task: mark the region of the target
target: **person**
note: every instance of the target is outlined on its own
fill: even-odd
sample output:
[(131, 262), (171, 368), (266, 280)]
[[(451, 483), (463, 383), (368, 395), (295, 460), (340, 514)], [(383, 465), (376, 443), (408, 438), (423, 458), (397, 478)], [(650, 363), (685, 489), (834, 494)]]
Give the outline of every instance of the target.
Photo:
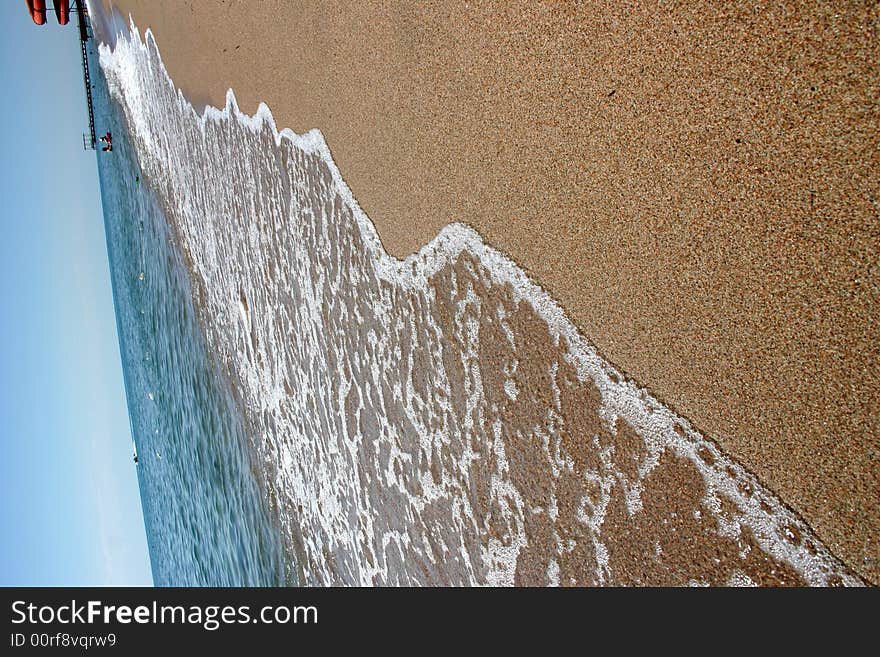
[(138, 456), (136, 455), (134, 455), (133, 459), (135, 464), (138, 464)]

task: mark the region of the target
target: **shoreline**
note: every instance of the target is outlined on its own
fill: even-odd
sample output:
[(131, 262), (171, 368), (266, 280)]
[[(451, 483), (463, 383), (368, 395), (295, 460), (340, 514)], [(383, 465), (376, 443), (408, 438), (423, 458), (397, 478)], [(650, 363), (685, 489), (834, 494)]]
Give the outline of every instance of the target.
[[(652, 392), (654, 396), (685, 416), (752, 472), (809, 523), (825, 543), (851, 567), (876, 583), (878, 574), (859, 558), (869, 557), (878, 538), (878, 515), (870, 493), (876, 485), (877, 432), (870, 429), (878, 420), (859, 399), (869, 400), (876, 371), (870, 343), (861, 351), (849, 349), (856, 363), (842, 362), (832, 350), (828, 362), (821, 361), (816, 380), (803, 376), (812, 361), (794, 349), (770, 349), (770, 358), (756, 357), (753, 344), (741, 337), (753, 331), (758, 338), (765, 338), (789, 316), (775, 317), (773, 299), (746, 299), (745, 308), (754, 310), (754, 317), (744, 327), (730, 320), (744, 317), (739, 302), (733, 293), (743, 281), (736, 281), (738, 249), (718, 244), (697, 253), (703, 266), (714, 266), (728, 288), (721, 298), (720, 316), (710, 316), (709, 332), (714, 338), (706, 346), (702, 328), (680, 337), (681, 322), (664, 325), (642, 316), (646, 294), (655, 313), (669, 312), (670, 306), (685, 307), (687, 324), (707, 320), (698, 302), (705, 299), (705, 271), (684, 268), (684, 279), (692, 278), (690, 288), (679, 286), (645, 262), (646, 271), (634, 271), (632, 261), (617, 263), (635, 277), (627, 283), (611, 261), (594, 266), (576, 257), (569, 263), (564, 250), (555, 253), (539, 240), (526, 247), (521, 246), (534, 234), (516, 235), (520, 226), (508, 227), (508, 235), (492, 236), (499, 227), (481, 215), (478, 221), (467, 221), (490, 244), (508, 255), (565, 308), (568, 315), (606, 358)], [(334, 142), (335, 127), (297, 125), (290, 117), (296, 113), (296, 102), (267, 102), (279, 124), (303, 133), (308, 126), (321, 128), (353, 193), (377, 227), (385, 247), (394, 255), (406, 255), (407, 241), (421, 238), (404, 219), (394, 216), (396, 190), (380, 183), (364, 183), (363, 177), (377, 167), (368, 154), (346, 161), (348, 149), (367, 148), (371, 141), (351, 137)], [(194, 84), (198, 65), (188, 73), (178, 60), (186, 48), (205, 48), (198, 34), (224, 34), (225, 25), (213, 26), (201, 16), (194, 44), (163, 42), (170, 29), (138, 17), (150, 11), (145, 3), (131, 3), (140, 29), (151, 25), (173, 79), (193, 94), (212, 99), (211, 90)], [(648, 256), (655, 255), (659, 235), (623, 221), (598, 232), (612, 252), (622, 245), (608, 240), (608, 230), (629, 228)], [(224, 65), (215, 73), (233, 87), (245, 113), (254, 111), (237, 84), (250, 67), (240, 61), (237, 67)], [(581, 222), (569, 226), (549, 225), (543, 237), (561, 236), (570, 240), (589, 232), (595, 238), (597, 225), (581, 217)], [(605, 274), (609, 289), (588, 285), (575, 289), (574, 302), (565, 280), (598, 272)], [(759, 226), (740, 226), (740, 232), (730, 235), (736, 247), (754, 245)], [(855, 369), (860, 359), (868, 361), (855, 376), (852, 390), (838, 390), (846, 379), (839, 371)], [(859, 344), (867, 328), (844, 324), (843, 338)], [(622, 301), (605, 309), (591, 294), (616, 294)], [(870, 298), (853, 312), (855, 321), (874, 312)], [(816, 416), (816, 407), (827, 401), (842, 403), (836, 415), (826, 410)], [(625, 331), (609, 312), (640, 320)], [(706, 358), (718, 350), (740, 355), (741, 361)], [(489, 192), (477, 185), (475, 205)], [(687, 237), (673, 232), (667, 224), (666, 240)], [(449, 161), (469, 170), (471, 165), (453, 157)], [(733, 266), (730, 272), (718, 268), (718, 259)], [(824, 302), (822, 286), (818, 286), (812, 295)], [(417, 190), (424, 205), (432, 194)], [(407, 157), (400, 163), (388, 162), (392, 167), (406, 167)], [(435, 153), (444, 149), (428, 145), (426, 152)], [(193, 28), (183, 19), (178, 30)], [(455, 211), (455, 198), (451, 199), (447, 212)], [(399, 138), (408, 147), (413, 136)], [(484, 214), (500, 205), (488, 203)], [(860, 262), (860, 266), (870, 259), (870, 249)], [(590, 304), (598, 305), (599, 313), (591, 313)], [(637, 343), (643, 332), (647, 338), (644, 345)], [(717, 399), (712, 386), (721, 383)], [(818, 282), (808, 277), (800, 286)], [(413, 127), (402, 120), (403, 132)], [(766, 432), (766, 442), (760, 438), (762, 426)], [(509, 203), (501, 198), (501, 210)], [(597, 247), (580, 244), (588, 251)], [(839, 440), (838, 431), (848, 436)]]

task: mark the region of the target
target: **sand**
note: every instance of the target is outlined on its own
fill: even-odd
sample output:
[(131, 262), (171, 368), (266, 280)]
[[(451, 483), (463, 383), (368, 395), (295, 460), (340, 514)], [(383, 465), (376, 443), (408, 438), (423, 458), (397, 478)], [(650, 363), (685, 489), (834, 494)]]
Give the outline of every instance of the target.
[(321, 128), (340, 170), (391, 253), (401, 256), (416, 250), (451, 221), (464, 221), (528, 271), (563, 307), (606, 358), (694, 424), (753, 472), (799, 514), (836, 555), (871, 582), (880, 583), (880, 422), (878, 418), (878, 246), (880, 242), (880, 103), (880, 8), (861, 2), (822, 8), (807, 4), (718, 3), (714, 9), (601, 3), (182, 2), (125, 0), (109, 3), (154, 33), (170, 74), (194, 102), (222, 105), (227, 87), (234, 88), (241, 109), (251, 112), (264, 100), (281, 128)]

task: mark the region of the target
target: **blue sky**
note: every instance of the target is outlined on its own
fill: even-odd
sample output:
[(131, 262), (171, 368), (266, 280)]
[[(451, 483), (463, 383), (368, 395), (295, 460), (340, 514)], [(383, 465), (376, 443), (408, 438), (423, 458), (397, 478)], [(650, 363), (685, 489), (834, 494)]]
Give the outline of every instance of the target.
[(0, 2), (0, 24), (4, 25), (0, 79), (5, 96), (0, 106), (3, 128), (0, 132), (0, 202), (4, 239), (0, 240), (0, 364), (0, 585), (115, 585), (152, 583), (122, 376), (94, 152), (82, 149), (82, 133), (88, 129), (75, 18), (65, 27), (58, 26), (51, 11), (48, 24), (38, 27), (31, 22), (24, 2)]

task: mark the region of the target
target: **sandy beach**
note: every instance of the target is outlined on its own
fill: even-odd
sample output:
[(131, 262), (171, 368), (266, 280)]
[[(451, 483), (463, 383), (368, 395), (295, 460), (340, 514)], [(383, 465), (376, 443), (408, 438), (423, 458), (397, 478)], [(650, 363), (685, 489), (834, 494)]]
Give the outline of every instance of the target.
[(137, 2), (105, 2), (153, 31), (169, 73), (194, 103), (221, 105), (231, 86), (243, 111), (254, 112), (259, 102), (267, 102), (279, 127), (321, 129), (342, 174), (390, 252), (401, 257), (418, 249), (453, 220), (469, 224), (553, 295), (603, 356), (685, 417), (789, 504), (838, 558), (873, 583), (880, 583), (880, 420), (876, 406), (878, 383), (877, 315), (880, 188), (878, 73), (880, 9), (863, 2), (827, 9), (795, 3), (782, 7), (745, 3), (692, 10), (600, 3), (485, 3)]

